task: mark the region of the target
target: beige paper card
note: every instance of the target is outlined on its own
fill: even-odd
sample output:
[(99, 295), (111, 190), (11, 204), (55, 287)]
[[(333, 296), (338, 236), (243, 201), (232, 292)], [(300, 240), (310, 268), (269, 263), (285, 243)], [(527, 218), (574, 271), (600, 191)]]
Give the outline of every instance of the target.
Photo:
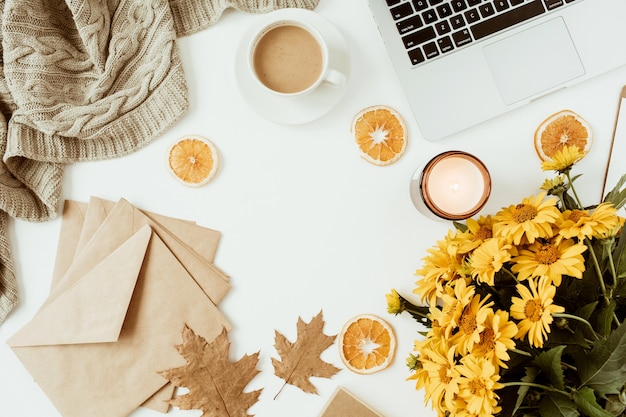
[(345, 389), (340, 386), (335, 392), (323, 410), (320, 417), (350, 417), (354, 416), (363, 417), (382, 417), (382, 416)]

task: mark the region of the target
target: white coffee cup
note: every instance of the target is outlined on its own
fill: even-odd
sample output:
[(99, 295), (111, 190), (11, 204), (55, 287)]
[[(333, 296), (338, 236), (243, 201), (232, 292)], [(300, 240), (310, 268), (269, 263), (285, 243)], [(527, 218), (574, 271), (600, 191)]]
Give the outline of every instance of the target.
[(346, 76), (341, 72), (330, 67), (328, 46), (324, 39), (317, 29), (306, 21), (293, 19), (281, 19), (263, 26), (252, 37), (248, 49), (248, 66), (253, 78), (261, 88), (275, 95), (289, 97), (306, 95), (314, 91), (324, 83), (338, 88), (346, 83)]

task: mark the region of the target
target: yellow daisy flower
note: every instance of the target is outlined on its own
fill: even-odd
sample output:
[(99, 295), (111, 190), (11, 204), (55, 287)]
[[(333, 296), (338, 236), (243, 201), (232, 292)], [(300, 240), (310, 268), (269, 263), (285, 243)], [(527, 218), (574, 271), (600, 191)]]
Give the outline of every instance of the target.
[(475, 344), (471, 353), (475, 356), (484, 357), (489, 360), (498, 367), (507, 367), (505, 362), (511, 359), (507, 351), (516, 347), (513, 339), (517, 333), (518, 329), (515, 323), (509, 320), (509, 316), (508, 312), (500, 310), (494, 311), (489, 311), (485, 323), (485, 327), (480, 334), (480, 341)]
[(485, 283), (491, 286), (495, 286), (495, 273), (501, 270), (504, 264), (508, 262), (511, 258), (511, 252), (512, 246), (505, 243), (502, 239), (496, 238), (491, 238), (482, 243), (479, 247), (472, 252), (469, 262), (471, 269), (471, 275), (478, 283)]
[(548, 238), (553, 236), (554, 232), (552, 226), (560, 219), (561, 215), (560, 211), (556, 208), (557, 198), (546, 198), (546, 193), (542, 192), (536, 198), (532, 196), (524, 199), (520, 204), (510, 206), (501, 210), (495, 217), (496, 223), (494, 226), (495, 235), (503, 237), (508, 241), (518, 245), (522, 243), (532, 243), (539, 238)]
[[(416, 361), (415, 371), (406, 379), (415, 381), (415, 389), (419, 391), (423, 389), (425, 384), (428, 379), (428, 372), (423, 369), (419, 360)], [(413, 356), (414, 359), (418, 357)]]
[(446, 328), (442, 327), (439, 323), (439, 319), (443, 313), (442, 313), (440, 308), (436, 306), (429, 306), (429, 316), (431, 320), (431, 327), (427, 333), (426, 338), (434, 343), (441, 339), (446, 339), (447, 337), (445, 334)]
[(428, 337), (424, 339), (414, 341), (414, 351), (418, 353), (417, 355), (411, 354), (407, 360), (407, 364), (411, 363), (410, 369), (415, 371), (406, 379), (416, 381), (416, 390), (420, 390), (423, 389), (425, 384), (428, 379), (428, 372), (423, 369), (422, 363), (428, 360), (428, 358), (424, 352), (427, 347), (432, 343), (432, 339)]
[(546, 179), (540, 188), (545, 191), (550, 195), (560, 195), (564, 192), (569, 188), (565, 181), (566, 178), (563, 174), (552, 179)]
[(459, 319), (458, 331), (450, 339), (450, 343), (456, 347), (459, 354), (463, 355), (472, 351), (474, 344), (480, 342), (480, 334), (485, 327), (484, 323), (494, 302), (488, 302), (488, 297), (483, 298), (479, 295), (475, 295), (467, 306), (466, 305)]
[(470, 252), (481, 243), (476, 241), (474, 235), (468, 231), (463, 232), (463, 231), (456, 229), (454, 231), (450, 230), (448, 232), (448, 239), (449, 251), (453, 254), (458, 255), (462, 255), (466, 254)]
[(404, 304), (400, 297), (398, 292), (393, 288), (390, 293), (385, 295), (387, 303), (387, 310), (389, 314), (401, 314), (404, 310)]
[[(454, 395), (458, 393), (458, 385), (460, 374), (458, 370), (458, 365), (455, 356), (455, 348), (444, 343), (432, 344), (421, 352), (420, 357), (424, 371), (429, 375), (424, 382), (425, 402), (431, 402), (434, 407), (440, 406), (453, 400)], [(423, 361), (422, 356), (425, 358)]]
[(544, 276), (548, 277), (549, 283), (553, 283), (557, 286), (561, 285), (563, 275), (566, 275), (581, 279), (585, 268), (585, 258), (581, 255), (588, 247), (582, 243), (577, 243), (571, 239), (553, 239), (552, 241), (542, 242), (537, 241), (525, 249), (520, 250), (520, 254), (512, 259), (513, 265), (511, 268), (512, 272), (517, 273), (518, 280), (522, 281), (530, 278)]
[(441, 313), (439, 316), (435, 315), (437, 319), (439, 326), (443, 329), (443, 333), (448, 336), (459, 326), (461, 317), (466, 306), (470, 303), (474, 296), (475, 292), (475, 287), (472, 285), (467, 285), (464, 279), (459, 279), (453, 289), (449, 288), (447, 292), (441, 297), (442, 302)]
[(575, 238), (579, 241), (581, 241), (588, 237), (592, 236), (596, 222), (592, 220), (588, 210), (573, 209), (575, 210), (565, 210), (562, 214), (562, 221), (558, 222), (559, 235), (567, 239)]
[(457, 405), (457, 410), (456, 410), (449, 416), (460, 417), (485, 417), (482, 415), (478, 414), (469, 412), (467, 409), (467, 403), (463, 401), (463, 402)]
[(494, 221), (493, 216), (489, 215), (487, 216), (480, 216), (478, 220), (471, 218), (466, 220), (466, 226), (468, 227), (468, 231), (479, 244), (493, 237), (493, 227)]
[(446, 409), (447, 413), (446, 415), (440, 417), (482, 417), (477, 414), (471, 413), (467, 410), (467, 402), (457, 394), (454, 398), (452, 402), (446, 405)]
[(603, 202), (596, 207), (590, 215), (592, 221), (596, 222), (593, 233), (593, 236), (600, 239), (617, 236), (616, 235), (623, 225), (623, 220), (617, 215), (617, 211), (612, 203), (607, 202)]
[(467, 403), (467, 411), (476, 415), (483, 416), (491, 416), (501, 411), (501, 408), (498, 404), (499, 396), (494, 392), (498, 389), (502, 388), (503, 384), (499, 383), (500, 376), (492, 363), (488, 359), (472, 356), (465, 356), (457, 370), (462, 374), (459, 383), (459, 396)]
[(516, 286), (519, 297), (512, 297), (511, 316), (518, 321), (518, 332), (515, 338), (522, 339), (527, 335), (528, 339), (530, 345), (539, 348), (543, 347), (543, 343), (550, 331), (550, 325), (553, 321), (552, 314), (565, 312), (565, 308), (553, 304), (553, 299), (556, 292), (556, 287), (550, 284), (549, 278), (544, 276), (538, 279), (532, 279), (528, 281), (528, 287), (522, 284)]
[(437, 298), (442, 296), (444, 287), (447, 283), (456, 279), (460, 276), (458, 272), (461, 269), (463, 261), (462, 256), (458, 254), (457, 248), (453, 241), (454, 235), (450, 233), (443, 239), (438, 241), (436, 246), (426, 249), (429, 255), (423, 258), (423, 267), (415, 272), (415, 276), (420, 276), (423, 278), (416, 282), (416, 288), (412, 291), (421, 296), (422, 301), (426, 301), (431, 305), (435, 303)]
[(587, 152), (578, 148), (577, 146), (573, 145), (564, 146), (554, 154), (550, 160), (544, 161), (542, 163), (542, 170), (547, 171), (556, 171), (560, 173), (565, 173), (569, 171), (573, 165), (583, 159)]

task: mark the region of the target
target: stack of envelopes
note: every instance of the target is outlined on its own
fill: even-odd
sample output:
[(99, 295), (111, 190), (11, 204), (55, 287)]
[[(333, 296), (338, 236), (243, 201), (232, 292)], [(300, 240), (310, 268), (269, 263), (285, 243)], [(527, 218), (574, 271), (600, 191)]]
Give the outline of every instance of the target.
[(228, 276), (212, 264), (221, 233), (193, 223), (142, 211), (123, 199), (116, 203), (93, 197), (88, 203), (65, 201), (57, 256), (50, 294), (32, 320), (7, 341), (10, 346), (59, 411), (65, 417), (125, 417), (141, 405), (166, 413), (175, 388), (156, 372), (184, 365), (185, 361), (174, 347), (182, 342), (182, 331), (185, 324), (210, 341), (230, 325), (217, 307), (230, 288)]

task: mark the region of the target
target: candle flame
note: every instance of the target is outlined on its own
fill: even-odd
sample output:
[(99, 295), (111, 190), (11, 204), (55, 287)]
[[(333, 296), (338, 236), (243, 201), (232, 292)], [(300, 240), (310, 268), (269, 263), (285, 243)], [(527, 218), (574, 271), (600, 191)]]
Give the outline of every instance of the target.
[(460, 188), (460, 184), (457, 182), (453, 182), (449, 184), (449, 186), (450, 190), (455, 192), (459, 190)]

